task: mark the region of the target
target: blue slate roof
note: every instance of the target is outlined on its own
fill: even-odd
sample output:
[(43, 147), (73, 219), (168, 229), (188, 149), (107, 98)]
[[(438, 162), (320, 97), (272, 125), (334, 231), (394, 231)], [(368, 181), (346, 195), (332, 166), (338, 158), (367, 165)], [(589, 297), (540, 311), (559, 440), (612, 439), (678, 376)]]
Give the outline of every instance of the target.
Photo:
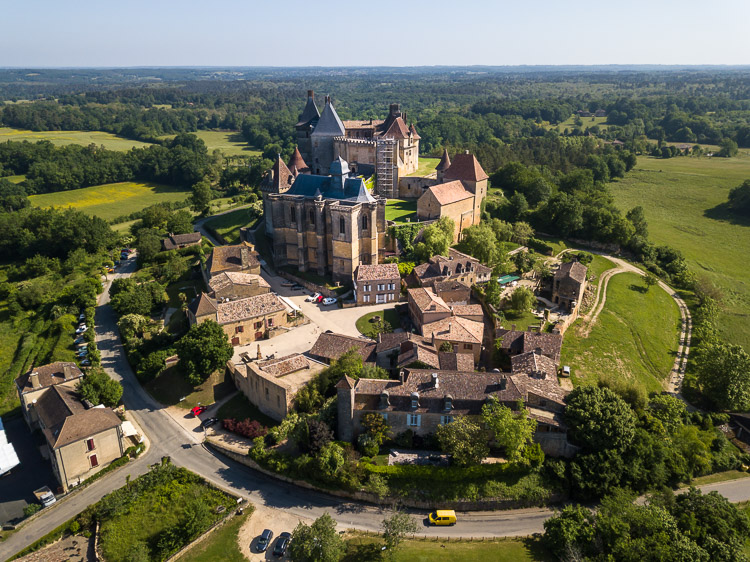
[(308, 96), (307, 102), (302, 114), (300, 115), (299, 120), (296, 126), (302, 126), (307, 125), (311, 123), (317, 122), (320, 115), (317, 107), (312, 96)]
[(334, 199), (358, 203), (363, 202), (376, 202), (375, 198), (368, 192), (363, 180), (360, 178), (346, 178), (343, 183), (343, 190), (337, 187), (337, 178), (329, 176), (324, 176), (304, 174), (300, 174), (296, 178), (292, 186), (286, 193), (286, 195), (299, 195), (307, 197), (316, 197), (319, 193), (325, 199)]
[(311, 135), (324, 135), (345, 136), (345, 128), (331, 103), (326, 103), (323, 111)]

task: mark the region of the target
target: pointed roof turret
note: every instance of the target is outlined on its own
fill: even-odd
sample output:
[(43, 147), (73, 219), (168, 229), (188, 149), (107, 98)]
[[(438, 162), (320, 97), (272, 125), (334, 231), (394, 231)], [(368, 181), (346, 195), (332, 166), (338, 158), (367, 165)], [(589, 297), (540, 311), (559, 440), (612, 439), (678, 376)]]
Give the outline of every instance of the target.
[(421, 139), (420, 135), (417, 132), (415, 127), (413, 123), (411, 123), (409, 128), (409, 132), (411, 133), (413, 140), (417, 140)]
[(308, 90), (308, 96), (306, 105), (296, 125), (298, 127), (309, 125), (312, 121), (316, 120), (321, 116), (314, 101), (314, 94), (313, 90)]
[(350, 170), (348, 162), (340, 156), (338, 158), (334, 159), (330, 166), (329, 173), (332, 176), (345, 176), (349, 174)]
[(330, 96), (326, 96), (326, 104), (318, 122), (311, 135), (345, 136), (345, 127), (337, 114), (331, 101)]
[(404, 139), (409, 137), (409, 131), (403, 119), (399, 116), (394, 119), (391, 124), (384, 134), (384, 136), (388, 137), (392, 137), (398, 139)]
[(278, 154), (276, 161), (271, 169), (266, 175), (261, 184), (261, 190), (277, 193), (282, 193), (289, 189), (295, 176), (291, 173), (289, 169)]
[(437, 171), (444, 171), (448, 169), (451, 165), (450, 158), (447, 149), (444, 149), (444, 151), (440, 161), (436, 168)]
[(474, 155), (467, 150), (465, 153), (456, 155), (448, 170), (444, 172), (444, 179), (449, 180), (480, 181), (488, 179), (489, 177), (479, 163)]
[(295, 150), (287, 166), (291, 174), (296, 177), (300, 173), (309, 173), (309, 168), (302, 157), (298, 147), (295, 147)]

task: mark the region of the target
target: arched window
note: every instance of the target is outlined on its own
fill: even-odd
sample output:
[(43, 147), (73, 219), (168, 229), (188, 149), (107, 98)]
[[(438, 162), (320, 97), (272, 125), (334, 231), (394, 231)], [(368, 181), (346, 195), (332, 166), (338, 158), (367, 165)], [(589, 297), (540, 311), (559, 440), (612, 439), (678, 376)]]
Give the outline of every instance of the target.
[(296, 211), (295, 207), (290, 207), (290, 214), (291, 222), (294, 223), (296, 222)]
[(362, 229), (365, 230), (368, 228), (368, 222), (367, 215), (363, 215), (362, 218)]
[(340, 217), (340, 222), (339, 220), (340, 226), (340, 234), (345, 234), (345, 231), (346, 225), (344, 217)]

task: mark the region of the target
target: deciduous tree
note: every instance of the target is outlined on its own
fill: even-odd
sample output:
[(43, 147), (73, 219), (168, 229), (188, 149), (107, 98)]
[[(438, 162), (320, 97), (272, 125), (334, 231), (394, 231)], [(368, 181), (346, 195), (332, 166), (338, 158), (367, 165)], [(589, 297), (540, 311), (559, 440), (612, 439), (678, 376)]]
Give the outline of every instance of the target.
[(336, 528), (336, 522), (326, 513), (317, 519), (310, 525), (300, 522), (294, 530), (288, 551), (290, 558), (296, 562), (338, 562), (344, 552), (344, 543)]
[(189, 330), (176, 344), (176, 349), (180, 359), (180, 366), (189, 382), (195, 385), (199, 384), (208, 377), (216, 370), (224, 367), (226, 363), (232, 356), (233, 350), (221, 326), (212, 320), (208, 320), (199, 324), (193, 325)]
[(479, 464), (490, 453), (486, 433), (476, 424), (466, 417), (459, 417), (453, 422), (439, 426), (436, 432), (436, 436), (441, 446), (441, 450), (452, 457), (452, 462), (458, 466), (469, 466)]
[(92, 368), (88, 372), (78, 385), (77, 389), (83, 399), (88, 401), (95, 405), (103, 404), (108, 407), (113, 408), (118, 404), (123, 392), (123, 388), (119, 382), (112, 379), (109, 376), (103, 369), (97, 368)]

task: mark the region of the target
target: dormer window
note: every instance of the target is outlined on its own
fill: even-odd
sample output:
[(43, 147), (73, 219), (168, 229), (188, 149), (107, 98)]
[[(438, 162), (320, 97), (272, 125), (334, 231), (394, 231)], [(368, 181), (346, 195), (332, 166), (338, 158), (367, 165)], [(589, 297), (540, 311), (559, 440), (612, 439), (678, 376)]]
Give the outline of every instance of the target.
[(413, 392), (412, 394), (411, 392), (411, 408), (416, 410), (419, 406), (419, 395), (417, 392)]
[(446, 395), (444, 398), (444, 409), (445, 411), (449, 411), (453, 409), (452, 403), (453, 399), (451, 395)]
[(385, 409), (389, 407), (389, 394), (387, 391), (383, 391), (380, 395), (380, 403), (379, 405), (380, 409)]

